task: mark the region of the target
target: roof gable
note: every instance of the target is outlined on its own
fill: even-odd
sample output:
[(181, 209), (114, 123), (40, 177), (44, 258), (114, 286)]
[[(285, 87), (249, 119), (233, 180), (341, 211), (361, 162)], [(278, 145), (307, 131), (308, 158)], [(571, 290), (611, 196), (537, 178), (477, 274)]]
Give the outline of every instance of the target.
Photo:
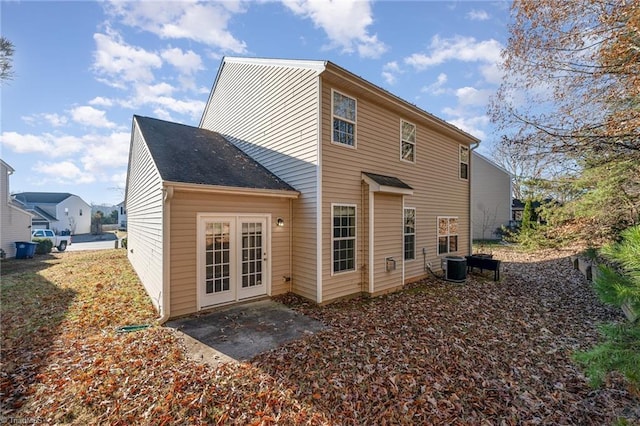
[(291, 186), (268, 170), (219, 134), (205, 129), (137, 115), (134, 118), (163, 181), (182, 183), (256, 189), (295, 191)]

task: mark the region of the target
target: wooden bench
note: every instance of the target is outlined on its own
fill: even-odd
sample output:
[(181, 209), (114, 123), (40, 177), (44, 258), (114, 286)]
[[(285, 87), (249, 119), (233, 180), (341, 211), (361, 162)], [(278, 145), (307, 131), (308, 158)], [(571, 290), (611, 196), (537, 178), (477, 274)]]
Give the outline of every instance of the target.
[(480, 268), (481, 273), (485, 270), (494, 271), (494, 281), (498, 281), (500, 278), (500, 260), (493, 259), (485, 255), (481, 256), (476, 256), (472, 255), (470, 256), (466, 256), (467, 268), (468, 273), (473, 271), (473, 268)]

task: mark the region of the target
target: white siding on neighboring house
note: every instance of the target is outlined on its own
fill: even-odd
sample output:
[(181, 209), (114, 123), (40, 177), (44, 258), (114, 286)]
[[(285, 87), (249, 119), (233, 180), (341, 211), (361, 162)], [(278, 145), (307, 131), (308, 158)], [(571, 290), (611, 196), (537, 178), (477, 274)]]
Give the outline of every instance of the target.
[(472, 157), (471, 177), (472, 181), (472, 226), (474, 239), (497, 239), (496, 229), (508, 223), (511, 218), (511, 175), (505, 170), (478, 153), (474, 151)]
[(312, 300), (317, 299), (317, 207), (319, 172), (319, 74), (323, 63), (319, 61), (279, 61), (252, 59), (247, 62), (241, 58), (225, 58), (199, 127), (220, 133), (276, 175), (301, 192), (301, 197), (293, 202), (293, 231), (294, 239), (293, 262), (293, 286), (296, 292)]
[(79, 197), (75, 195), (72, 195), (55, 206), (55, 217), (59, 220), (51, 224), (51, 228), (58, 233), (64, 230), (70, 230), (72, 234), (86, 234), (91, 232), (91, 206)]
[(131, 144), (126, 194), (126, 198), (128, 230), (127, 243), (128, 257), (132, 265), (151, 298), (157, 309), (161, 310), (163, 282), (163, 183), (146, 146), (134, 118), (134, 126)]
[(127, 216), (126, 205), (124, 201), (117, 205), (118, 217), (118, 224), (120, 228), (122, 228), (126, 229), (127, 225)]
[(20, 241), (31, 241), (31, 219), (32, 217), (30, 213), (12, 204), (10, 200), (10, 193), (9, 176), (14, 170), (4, 161), (0, 160), (0, 246), (5, 252), (6, 257), (14, 257), (16, 252), (15, 242)]

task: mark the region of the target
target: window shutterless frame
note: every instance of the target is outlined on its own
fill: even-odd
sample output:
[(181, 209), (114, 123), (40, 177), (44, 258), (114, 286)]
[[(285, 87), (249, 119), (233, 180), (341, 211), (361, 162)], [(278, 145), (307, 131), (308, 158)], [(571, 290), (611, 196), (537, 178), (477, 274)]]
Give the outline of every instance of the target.
[(458, 251), (458, 216), (438, 216), (437, 219), (437, 241), (436, 239), (437, 254), (442, 255), (452, 253)]
[(332, 204), (331, 209), (332, 212), (331, 217), (332, 222), (331, 229), (332, 236), (331, 241), (331, 271), (332, 275), (357, 271), (357, 206), (354, 204)]
[(404, 120), (400, 120), (400, 160), (411, 163), (416, 163), (416, 137), (417, 129), (415, 125), (411, 123)]
[(332, 116), (331, 124), (332, 128), (331, 133), (331, 139), (332, 143), (343, 146), (356, 149), (357, 115), (357, 100), (336, 90), (332, 89), (331, 94), (331, 106)]
[(416, 209), (412, 207), (404, 207), (403, 244), (404, 260), (415, 260), (416, 256)]
[(465, 180), (469, 180), (469, 147), (460, 144), (459, 149), (459, 164), (460, 162), (459, 171), (459, 178)]

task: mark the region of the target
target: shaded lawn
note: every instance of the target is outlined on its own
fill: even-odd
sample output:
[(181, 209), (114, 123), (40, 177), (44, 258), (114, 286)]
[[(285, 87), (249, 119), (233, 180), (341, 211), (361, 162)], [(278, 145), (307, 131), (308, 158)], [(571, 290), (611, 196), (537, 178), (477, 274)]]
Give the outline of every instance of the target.
[(601, 306), (582, 278), (556, 253), (544, 255), (493, 253), (507, 262), (500, 284), (478, 276), (463, 286), (429, 279), (399, 293), (371, 300), (362, 298), (318, 308), (290, 295), (279, 299), (330, 325), (331, 329), (291, 343), (257, 357), (247, 364), (229, 364), (214, 368), (188, 360), (173, 330), (156, 326), (135, 333), (119, 334), (114, 331), (117, 326), (154, 322), (155, 314), (122, 250), (111, 251), (58, 253), (33, 262), (33, 270), (8, 262), (2, 262), (2, 370), (1, 375), (2, 415), (6, 417), (37, 417), (48, 423), (96, 424), (500, 424), (609, 424), (621, 418), (640, 423), (640, 401), (618, 376), (612, 376), (605, 389), (592, 390), (570, 356), (573, 351), (589, 347), (598, 340), (596, 323), (619, 318), (619, 313)]

